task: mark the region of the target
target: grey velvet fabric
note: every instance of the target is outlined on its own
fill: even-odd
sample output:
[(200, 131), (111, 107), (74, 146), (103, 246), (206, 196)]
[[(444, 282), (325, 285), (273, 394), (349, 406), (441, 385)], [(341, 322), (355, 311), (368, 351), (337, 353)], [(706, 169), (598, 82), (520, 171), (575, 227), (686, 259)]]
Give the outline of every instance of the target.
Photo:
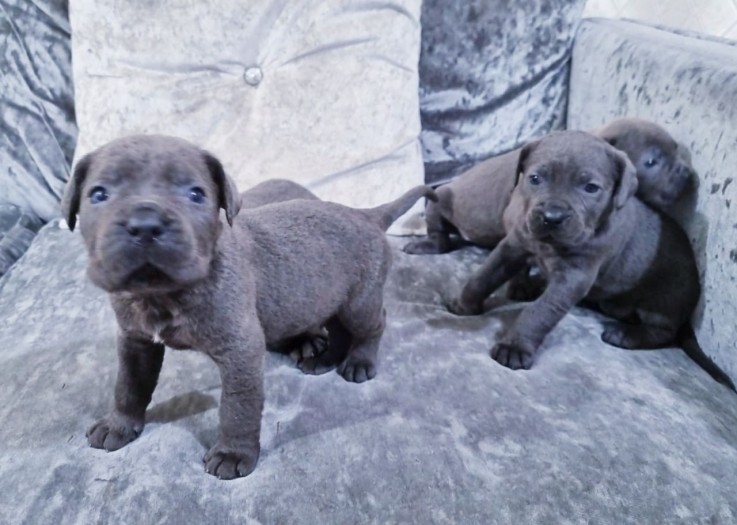
[(319, 377), (302, 375), (285, 357), (269, 354), (266, 367), (261, 459), (255, 472), (245, 479), (224, 483), (204, 473), (201, 458), (215, 439), (220, 382), (215, 365), (200, 353), (167, 350), (160, 382), (147, 415), (149, 422), (140, 438), (120, 451), (108, 453), (86, 447), (85, 428), (111, 407), (116, 364), (114, 347), (115, 325), (106, 298), (83, 276), (86, 261), (80, 236), (50, 225), (43, 229), (26, 255), (0, 282), (0, 443), (0, 514), (4, 523), (197, 523), (578, 523), (617, 524), (670, 523), (733, 523), (737, 518), (737, 405), (734, 394), (713, 381), (679, 350), (625, 351), (600, 342), (601, 318), (582, 309), (567, 317), (548, 339), (533, 370), (517, 373), (494, 364), (486, 352), (501, 329), (513, 319), (521, 306), (493, 300), (498, 307), (483, 316), (457, 319), (441, 305), (485, 256), (482, 250), (470, 249), (443, 256), (408, 256), (398, 250), (407, 239), (391, 239), (396, 259), (386, 287), (387, 329), (383, 337), (378, 378), (363, 385), (349, 384), (333, 372)]
[[(35, 235), (42, 225), (42, 222), (34, 215), (30, 213), (21, 213), (17, 207), (8, 207), (7, 209), (10, 213), (4, 215), (4, 207), (0, 204), (0, 276), (6, 273), (13, 264), (23, 255), (30, 245)], [(14, 209), (18, 211), (17, 215), (13, 214)], [(4, 226), (8, 226), (5, 231), (1, 230)], [(11, 224), (9, 219), (15, 217)]]
[(737, 230), (737, 185), (734, 174), (737, 158), (737, 42), (672, 32), (632, 22), (592, 19), (582, 24), (574, 46), (571, 75), (568, 128), (587, 129), (599, 126), (616, 117), (628, 115), (654, 120), (662, 125), (690, 151), (693, 165), (698, 175), (698, 187), (672, 212), (689, 234), (697, 256), (703, 290), (702, 299), (693, 321), (696, 333), (703, 348), (733, 379), (737, 380)]
[(427, 182), (445, 181), (479, 161), (514, 149), (529, 139), (563, 127), (565, 120), (568, 68), (571, 48), (585, 0), (527, 0), (511, 3), (500, 0), (424, 0), (422, 10), (422, 45), (420, 61), (420, 101), (422, 124), (421, 138)]
[(74, 116), (74, 102), (71, 61), (71, 44), (67, 0), (0, 0), (0, 60), (3, 64), (0, 82), (0, 200), (14, 205), (46, 221), (60, 215), (58, 204), (65, 182), (68, 178), (77, 132)]

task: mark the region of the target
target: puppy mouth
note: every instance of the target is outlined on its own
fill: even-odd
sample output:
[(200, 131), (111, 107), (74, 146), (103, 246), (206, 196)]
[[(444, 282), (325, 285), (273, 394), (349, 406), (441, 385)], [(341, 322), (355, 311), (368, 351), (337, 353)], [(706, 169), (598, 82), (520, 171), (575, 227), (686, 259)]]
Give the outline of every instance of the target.
[(534, 220), (528, 221), (528, 228), (535, 240), (551, 245), (566, 246), (573, 246), (579, 244), (586, 236), (585, 228), (575, 227), (573, 224), (559, 227), (548, 227), (538, 223)]
[(175, 285), (176, 281), (154, 264), (146, 263), (141, 266), (130, 273), (125, 279), (122, 288), (129, 289), (136, 289), (140, 288), (153, 289), (169, 288)]

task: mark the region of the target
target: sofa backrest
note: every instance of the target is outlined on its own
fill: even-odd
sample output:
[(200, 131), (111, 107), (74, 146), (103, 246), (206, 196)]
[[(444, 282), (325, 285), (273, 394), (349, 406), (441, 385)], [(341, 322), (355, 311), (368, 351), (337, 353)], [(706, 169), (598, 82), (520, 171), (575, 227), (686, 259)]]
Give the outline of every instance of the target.
[(568, 128), (587, 129), (597, 127), (616, 117), (627, 115), (650, 119), (664, 126), (676, 139), (690, 150), (692, 163), (699, 177), (699, 187), (674, 209), (673, 215), (686, 228), (695, 250), (704, 294), (693, 321), (697, 336), (704, 349), (733, 379), (737, 380), (737, 219), (737, 82), (737, 42), (691, 34), (680, 34), (634, 22), (587, 18), (581, 25), (573, 50), (568, 113)]

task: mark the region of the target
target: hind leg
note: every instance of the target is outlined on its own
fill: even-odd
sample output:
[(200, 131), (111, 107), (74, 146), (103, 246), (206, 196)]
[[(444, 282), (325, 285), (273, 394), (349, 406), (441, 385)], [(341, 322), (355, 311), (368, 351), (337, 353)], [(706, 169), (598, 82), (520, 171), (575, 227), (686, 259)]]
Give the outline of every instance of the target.
[[(652, 349), (667, 346), (675, 341), (678, 327), (676, 322), (669, 316), (659, 313), (637, 310), (636, 315), (640, 323), (631, 324), (620, 321), (612, 324), (602, 333), (602, 340), (610, 345), (628, 349)], [(607, 308), (602, 309), (608, 316)], [(623, 319), (626, 315), (616, 316)], [(623, 314), (625, 312), (616, 312)]]
[(322, 374), (331, 370), (344, 360), (352, 343), (352, 337), (337, 317), (333, 317), (326, 323), (327, 335), (327, 339), (322, 347), (322, 351), (309, 355), (302, 354), (297, 362), (298, 368), (307, 374), (316, 375)]
[(425, 211), (425, 215), (427, 226), (427, 237), (418, 241), (411, 242), (404, 246), (403, 251), (410, 254), (440, 254), (449, 252), (456, 249), (451, 239), (451, 234), (455, 229), (441, 216), (439, 205), (436, 203), (428, 201)]
[(385, 311), (383, 307), (383, 287), (377, 286), (375, 291), (366, 299), (354, 301), (342, 310), (339, 316), (340, 320), (345, 329), (351, 336), (352, 343), (348, 354), (338, 368), (338, 372), (346, 381), (360, 383), (374, 378), (377, 371), (377, 355), (381, 338), (385, 325)]

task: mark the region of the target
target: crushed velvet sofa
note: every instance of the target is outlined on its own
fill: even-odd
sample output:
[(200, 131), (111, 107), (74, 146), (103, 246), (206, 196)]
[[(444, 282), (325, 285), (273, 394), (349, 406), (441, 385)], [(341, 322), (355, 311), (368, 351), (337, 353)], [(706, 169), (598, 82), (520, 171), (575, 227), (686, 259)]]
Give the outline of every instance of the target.
[[(692, 323), (703, 348), (733, 379), (737, 380), (737, 183), (732, 182), (737, 153), (737, 51), (735, 43), (624, 21), (580, 19), (583, 2), (527, 0), (511, 11), (500, 1), (256, 2), (241, 16), (223, 16), (244, 8), (236, 1), (155, 3), (72, 0), (0, 0), (1, 52), (9, 66), (0, 83), (3, 170), (0, 174), (2, 232), (23, 255), (0, 280), (0, 522), (11, 523), (734, 523), (737, 519), (737, 398), (678, 350), (628, 351), (606, 345), (599, 338), (604, 319), (597, 313), (577, 308), (548, 336), (532, 370), (515, 372), (497, 365), (488, 356), (489, 347), (524, 305), (495, 297), (495, 308), (478, 317), (453, 317), (443, 305), (487, 254), (476, 247), (440, 256), (410, 256), (400, 251), (407, 237), (390, 237), (395, 262), (385, 289), (387, 321), (377, 378), (363, 385), (349, 384), (334, 373), (306, 377), (284, 356), (267, 355), (261, 458), (253, 474), (228, 483), (204, 474), (201, 458), (216, 437), (220, 383), (216, 367), (202, 353), (168, 351), (142, 436), (117, 453), (88, 448), (84, 430), (111, 407), (116, 364), (114, 319), (105, 295), (85, 278), (86, 258), (80, 236), (62, 227), (57, 206), (74, 158), (116, 134), (129, 131), (168, 132), (195, 139), (219, 155), (242, 189), (268, 176), (293, 177), (331, 200), (364, 206), (387, 199), (418, 181), (442, 182), (477, 161), (508, 150), (553, 128), (589, 129), (623, 114), (656, 120), (690, 149), (700, 183), (672, 212), (689, 234), (697, 253), (704, 293)], [(422, 231), (417, 213), (398, 226), (397, 234)], [(182, 19), (197, 21), (197, 31), (185, 31)]]

